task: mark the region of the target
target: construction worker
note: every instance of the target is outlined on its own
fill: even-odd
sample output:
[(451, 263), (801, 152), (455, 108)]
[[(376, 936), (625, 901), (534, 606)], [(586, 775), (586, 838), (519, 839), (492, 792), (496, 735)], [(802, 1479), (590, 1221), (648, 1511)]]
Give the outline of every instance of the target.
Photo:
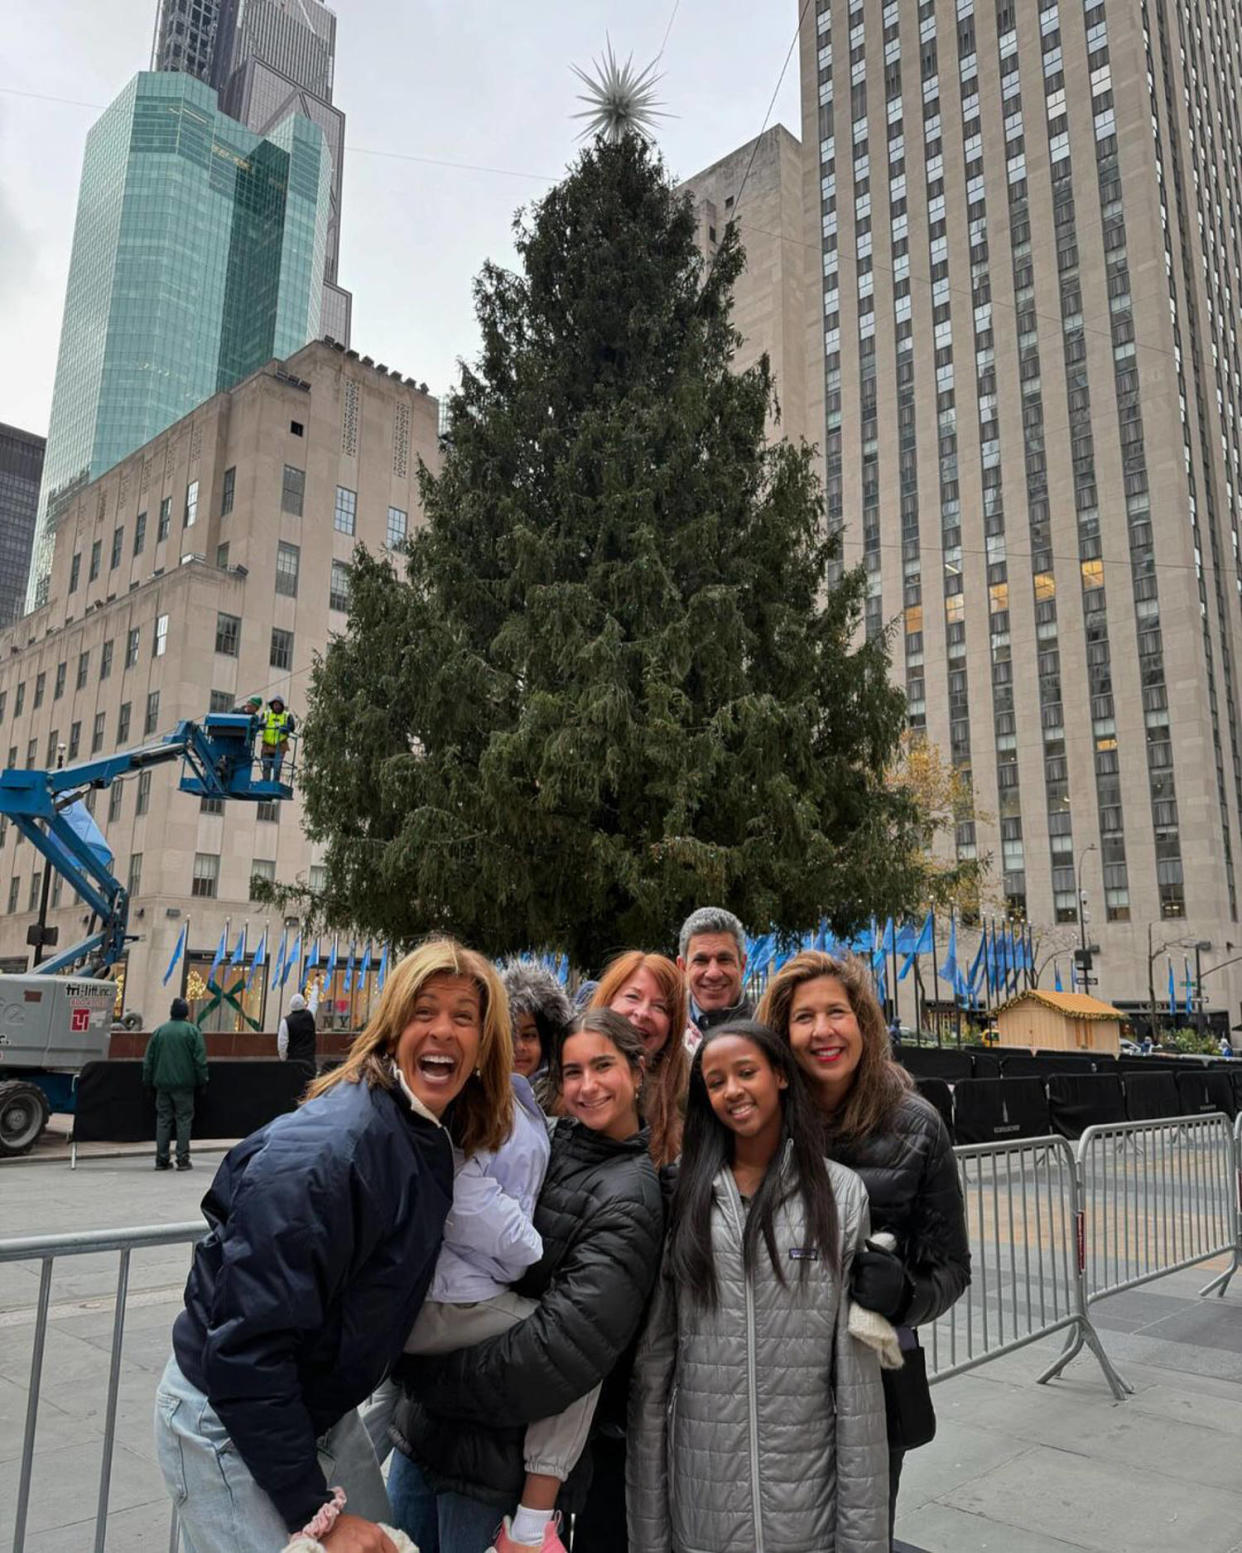
[(262, 696), (256, 693), (249, 696), (234, 710), (238, 713), (257, 718), (262, 715), (263, 700)]
[(267, 710), (262, 719), (261, 767), (263, 781), (280, 781), (283, 761), (288, 745), (288, 738), (295, 730), (296, 725), (293, 716), (285, 710), (283, 698), (277, 696), (270, 699)]

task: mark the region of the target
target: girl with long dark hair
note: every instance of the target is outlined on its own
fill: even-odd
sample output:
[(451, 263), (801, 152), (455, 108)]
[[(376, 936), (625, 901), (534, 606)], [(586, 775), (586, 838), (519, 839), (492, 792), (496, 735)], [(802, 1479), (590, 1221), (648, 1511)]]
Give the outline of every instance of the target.
[(879, 1359), (848, 1333), (847, 1281), (868, 1233), (866, 1194), (855, 1175), (823, 1158), (820, 1123), (789, 1050), (760, 1023), (739, 1020), (705, 1034), (691, 1064), (683, 1147), (663, 1273), (635, 1364), (629, 1426), (628, 1513), (631, 1553), (680, 1553), (694, 1549), (741, 1553), (768, 1546), (790, 1553), (883, 1553), (887, 1548), (887, 1458)]
[[(891, 1059), (888, 1034), (867, 967), (855, 958), (807, 950), (788, 961), (769, 983), (757, 1013), (787, 1045), (809, 1085), (823, 1128), (824, 1146), (830, 1157), (857, 1172), (867, 1190), (873, 1230), (894, 1236), (896, 1252), (870, 1247), (855, 1261), (851, 1293), (856, 1302), (899, 1327), (908, 1361), (889, 1381), (890, 1532), (904, 1451), (926, 1441), (935, 1422), (925, 1381), (913, 1395), (921, 1370), (908, 1355), (915, 1353), (914, 1327), (937, 1320), (961, 1295), (970, 1282), (970, 1253), (960, 1181), (949, 1135), (936, 1109), (913, 1092), (909, 1075)], [(909, 1432), (912, 1417), (922, 1425), (912, 1437)]]

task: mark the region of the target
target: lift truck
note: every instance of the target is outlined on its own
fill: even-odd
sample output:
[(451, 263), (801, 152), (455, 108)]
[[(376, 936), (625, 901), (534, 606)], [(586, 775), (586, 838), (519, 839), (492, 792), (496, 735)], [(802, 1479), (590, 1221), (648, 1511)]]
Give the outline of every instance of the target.
[(107, 1057), (117, 988), (107, 974), (136, 936), (128, 932), (129, 894), (112, 872), (110, 854), (84, 836), (71, 811), (86, 794), (156, 765), (181, 761), (179, 790), (202, 798), (276, 802), (293, 796), (290, 784), (256, 777), (255, 743), (260, 731), (260, 720), (244, 713), (210, 713), (200, 722), (182, 721), (171, 734), (138, 748), (82, 761), (53, 770), (7, 769), (0, 773), (0, 817), (12, 823), (54, 869), (60, 872), (91, 911), (89, 936), (41, 962), (30, 975), (0, 975), (0, 1157), (24, 1154), (33, 1146), (52, 1111), (73, 1111), (75, 1076), (87, 1062)]

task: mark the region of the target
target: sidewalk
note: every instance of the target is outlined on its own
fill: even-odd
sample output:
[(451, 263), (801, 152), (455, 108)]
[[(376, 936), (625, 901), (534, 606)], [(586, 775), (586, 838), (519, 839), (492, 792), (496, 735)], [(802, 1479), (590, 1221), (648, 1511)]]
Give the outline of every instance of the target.
[[(898, 1539), (929, 1553), (1242, 1553), (1242, 1278), (1223, 1300), (1194, 1298), (1213, 1270), (1212, 1263), (1104, 1301), (1092, 1309), (1106, 1348), (1137, 1394), (1116, 1404), (1093, 1358), (1082, 1355), (1049, 1387), (1033, 1379), (1060, 1349), (1057, 1341), (1032, 1346), (933, 1388), (940, 1425), (935, 1443), (907, 1458), (900, 1500)], [(81, 1553), (92, 1545), (117, 1258), (112, 1254), (61, 1262), (54, 1281), (26, 1553)], [(189, 1257), (188, 1246), (135, 1253), (132, 1266), (107, 1543), (113, 1553), (165, 1553), (170, 1512), (154, 1458), (150, 1421), (153, 1392), (166, 1358)], [(89, 1228), (187, 1221), (195, 1217), (220, 1153), (199, 1152), (194, 1172), (154, 1173), (149, 1151), (125, 1157), (82, 1159), (74, 1173), (61, 1161), (0, 1167), (0, 1233), (5, 1237)], [(0, 1265), (0, 1548), (11, 1541), (38, 1281), (37, 1264)]]

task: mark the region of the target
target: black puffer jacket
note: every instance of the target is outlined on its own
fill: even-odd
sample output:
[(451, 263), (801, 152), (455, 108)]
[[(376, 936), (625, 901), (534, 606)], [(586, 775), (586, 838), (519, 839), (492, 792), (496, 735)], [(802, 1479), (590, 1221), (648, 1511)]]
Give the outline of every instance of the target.
[(397, 1446), (417, 1463), (434, 1486), (509, 1508), (524, 1485), (523, 1438), (526, 1423), (558, 1413), (607, 1377), (634, 1339), (658, 1271), (664, 1228), (664, 1207), (646, 1130), (625, 1142), (615, 1142), (569, 1119), (561, 1119), (553, 1132), (549, 1167), (533, 1219), (544, 1245), (542, 1258), (515, 1288), (541, 1303), (527, 1319), (498, 1338), (442, 1356), (404, 1359), (396, 1371), (405, 1391), (391, 1434)]
[(970, 1283), (970, 1253), (960, 1181), (949, 1135), (938, 1112), (918, 1095), (905, 1095), (888, 1129), (849, 1146), (829, 1140), (830, 1157), (854, 1170), (863, 1179), (870, 1201), (872, 1234), (886, 1229), (895, 1236), (910, 1279), (910, 1295), (899, 1322), (912, 1327), (935, 1320), (955, 1303)]

